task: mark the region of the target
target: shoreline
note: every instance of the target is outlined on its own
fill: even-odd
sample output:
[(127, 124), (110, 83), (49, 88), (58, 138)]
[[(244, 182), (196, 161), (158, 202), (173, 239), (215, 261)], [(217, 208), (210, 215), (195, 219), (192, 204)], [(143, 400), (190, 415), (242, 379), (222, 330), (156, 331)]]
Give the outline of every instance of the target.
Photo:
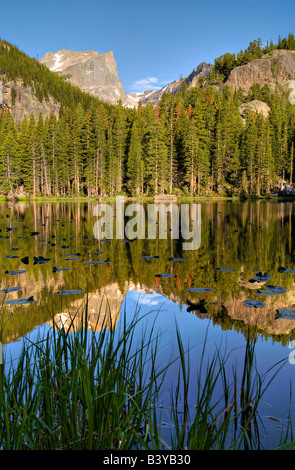
[(158, 203), (162, 202), (167, 203), (174, 202), (178, 203), (182, 202), (205, 201), (217, 202), (218, 201), (238, 201), (242, 202), (251, 201), (261, 201), (268, 200), (281, 202), (286, 201), (295, 201), (295, 195), (287, 195), (273, 196), (269, 195), (261, 196), (220, 196), (216, 195), (210, 196), (167, 195), (164, 195), (163, 199), (159, 198), (156, 202), (153, 196), (128, 196), (124, 195), (96, 197), (78, 196), (38, 196), (34, 198), (29, 196), (27, 197), (16, 197), (0, 196), (0, 202), (9, 202), (13, 203), (22, 202), (35, 202), (33, 203), (41, 202), (88, 202), (115, 202), (117, 197), (122, 197), (126, 202), (130, 201)]

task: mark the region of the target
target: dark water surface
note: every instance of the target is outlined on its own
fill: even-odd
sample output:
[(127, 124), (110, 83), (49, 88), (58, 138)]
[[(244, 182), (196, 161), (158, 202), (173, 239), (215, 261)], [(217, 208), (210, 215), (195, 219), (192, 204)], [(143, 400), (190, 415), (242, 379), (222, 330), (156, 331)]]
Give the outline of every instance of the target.
[[(272, 201), (238, 202), (202, 202), (194, 213), (193, 204), (186, 208), (190, 217), (187, 226), (195, 240), (195, 249), (185, 250), (183, 244), (189, 240), (179, 221), (179, 231), (168, 215), (168, 226), (161, 229), (162, 218), (157, 217), (148, 233), (148, 206), (144, 205), (141, 217), (145, 218), (145, 229), (140, 236), (118, 238), (118, 207), (112, 203), (111, 220), (106, 223), (108, 240), (97, 240), (97, 203), (31, 203), (1, 204), (0, 209), (0, 263), (2, 316), (5, 326), (2, 332), (3, 353), (6, 358), (15, 359), (19, 353), (23, 337), (36, 338), (39, 332), (52, 326), (52, 318), (66, 326), (70, 314), (84, 308), (87, 292), (89, 297), (90, 327), (100, 330), (103, 321), (101, 312), (110, 312), (112, 326), (119, 329), (123, 309), (130, 321), (138, 309), (144, 314), (150, 312), (150, 321), (162, 335), (158, 358), (159, 364), (164, 365), (178, 353), (175, 324), (179, 325), (184, 345), (191, 348), (191, 371), (193, 378), (196, 373), (204, 341), (207, 336), (207, 355), (212, 356), (217, 345), (224, 344), (232, 356), (229, 367), (242, 365), (248, 333), (257, 339), (256, 351), (258, 370), (263, 374), (276, 363), (283, 363), (283, 367), (263, 398), (260, 414), (264, 421), (263, 436), (269, 449), (276, 445), (278, 433), (285, 427), (290, 409), (290, 388), (294, 388), (295, 360), (295, 282), (295, 259), (294, 254), (295, 232), (295, 203)], [(170, 385), (177, 375), (176, 365), (169, 370), (166, 383), (167, 403), (170, 398)], [(133, 218), (131, 213), (124, 218), (124, 229)], [(182, 206), (177, 206), (180, 222)], [(189, 398), (194, 405), (194, 390)], [(291, 419), (294, 414), (291, 394)], [(129, 203), (124, 204), (125, 213)]]

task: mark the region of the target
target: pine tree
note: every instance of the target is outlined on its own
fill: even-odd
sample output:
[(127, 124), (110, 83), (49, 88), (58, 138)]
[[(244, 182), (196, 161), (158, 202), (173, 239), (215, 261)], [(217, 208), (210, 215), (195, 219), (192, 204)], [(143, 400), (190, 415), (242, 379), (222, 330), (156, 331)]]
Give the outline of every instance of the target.
[(34, 197), (36, 196), (37, 192), (37, 170), (38, 156), (36, 153), (36, 147), (37, 143), (36, 136), (36, 127), (35, 118), (32, 112), (28, 122), (26, 116), (24, 118), (21, 124), (19, 132), (16, 146), (16, 150), (19, 157), (19, 162), (21, 169), (21, 179), (20, 183), (24, 185), (24, 189), (28, 192)]
[(288, 43), (288, 49), (291, 50), (295, 50), (295, 40), (294, 35), (290, 33), (288, 36), (287, 45)]
[(263, 118), (262, 114), (259, 114), (256, 119), (257, 133), (256, 160), (256, 173), (257, 177), (256, 182), (256, 194), (259, 195), (264, 193), (269, 194), (271, 189), (273, 185), (273, 175), (274, 169), (273, 158), (269, 128), (269, 121)]
[(50, 116), (45, 119), (44, 128), (44, 140), (43, 138), (44, 145), (44, 149), (45, 157), (48, 163), (48, 175), (49, 183), (48, 181), (49, 190), (49, 194), (58, 194), (58, 166), (57, 157), (56, 140), (58, 124), (55, 115), (51, 112)]
[(254, 113), (249, 111), (246, 120), (245, 127), (241, 141), (241, 167), (243, 170), (243, 179), (244, 193), (245, 191), (245, 178), (248, 182), (247, 193), (249, 189), (250, 194), (255, 194), (255, 158), (257, 143), (257, 128), (255, 120)]
[(269, 115), (269, 119), (272, 130), (272, 147), (273, 151), (276, 156), (276, 172), (281, 181), (281, 186), (284, 184), (286, 175), (286, 167), (288, 166), (287, 145), (287, 132), (286, 125), (285, 116), (281, 100), (278, 96), (273, 96), (271, 111)]
[(81, 129), (81, 141), (82, 163), (82, 169), (83, 175), (82, 179), (83, 189), (83, 194), (87, 195), (88, 197), (93, 195), (97, 196), (97, 192), (95, 188), (95, 176), (94, 165), (95, 145), (95, 137), (93, 125), (93, 118), (91, 110), (86, 110), (84, 118)]
[(208, 105), (205, 95), (201, 94), (197, 102), (196, 102), (193, 114), (194, 118), (199, 145), (197, 163), (197, 179), (198, 195), (202, 194), (200, 189), (205, 188), (206, 192), (208, 187), (208, 179), (210, 171), (209, 150), (209, 135), (206, 120), (206, 113)]
[(294, 164), (294, 142), (291, 143), (290, 158), (290, 184), (292, 187), (293, 182), (293, 178)]
[(94, 110), (94, 137), (95, 141), (94, 146), (95, 150), (94, 157), (94, 164), (95, 186), (95, 195), (105, 195), (107, 192), (107, 180), (106, 176), (107, 172), (106, 153), (106, 131), (107, 127), (106, 120), (106, 114), (104, 109), (101, 107)]
[(195, 120), (192, 115), (190, 107), (187, 116), (188, 122), (186, 128), (187, 129), (184, 135), (183, 141), (184, 145), (185, 153), (185, 179), (189, 184), (189, 189), (191, 194), (195, 194), (196, 190), (197, 166), (197, 159), (199, 147), (199, 141), (196, 128)]
[(17, 162), (16, 143), (17, 135), (17, 131), (12, 117), (10, 113), (5, 113), (0, 120), (0, 185), (1, 191), (5, 194), (9, 193), (7, 192), (13, 193), (16, 188), (18, 172), (19, 170)]
[(146, 161), (147, 165), (147, 175), (150, 179), (148, 185), (154, 194), (164, 193), (168, 186), (169, 182), (169, 161), (168, 156), (167, 133), (164, 121), (164, 119), (160, 117), (157, 107), (154, 111), (153, 116), (149, 125), (148, 134), (149, 132), (147, 147), (147, 157)]
[(9, 193), (13, 193), (15, 188), (16, 174), (16, 169), (15, 146), (15, 135), (13, 131), (9, 130), (0, 148), (0, 183), (1, 191), (5, 194)]
[(55, 153), (56, 159), (55, 172), (57, 179), (58, 183), (57, 194), (64, 196), (71, 194), (71, 187), (72, 163), (71, 156), (69, 152), (71, 140), (71, 129), (67, 117), (66, 113), (60, 117), (57, 128), (55, 138)]
[(71, 165), (69, 169), (70, 171), (70, 178), (72, 185), (72, 189), (73, 193), (79, 195), (81, 192), (81, 186), (83, 175), (82, 145), (81, 136), (82, 138), (82, 128), (84, 120), (84, 112), (83, 107), (79, 104), (71, 117), (71, 131), (70, 152), (70, 157)]
[(137, 123), (138, 122), (134, 121), (131, 132), (131, 136), (129, 149), (128, 156), (127, 168), (128, 186), (130, 188), (131, 194), (138, 196), (143, 192), (143, 174), (144, 170), (143, 153), (142, 144), (139, 133)]
[(112, 131), (113, 133), (112, 139), (113, 147), (113, 163), (115, 166), (115, 179), (116, 177), (115, 186), (115, 190), (116, 194), (121, 193), (123, 185), (125, 162), (126, 138), (127, 135), (126, 118), (121, 99), (115, 109), (114, 118)]
[(165, 120), (165, 124), (169, 133), (169, 145), (168, 149), (169, 153), (169, 191), (171, 195), (173, 192), (173, 188), (175, 179), (176, 167), (175, 157), (176, 153), (175, 148), (175, 135), (174, 137), (175, 128), (174, 130), (175, 124), (173, 106), (173, 102), (171, 93), (167, 93), (162, 97), (159, 108), (161, 116), (163, 116)]
[(38, 119), (36, 127), (36, 153), (38, 157), (37, 173), (39, 177), (38, 178), (38, 190), (42, 194), (46, 196), (50, 195), (50, 173), (49, 166), (45, 152), (44, 142), (45, 138), (45, 133), (46, 129), (43, 120), (43, 116), (40, 112)]
[(216, 180), (217, 190), (219, 194), (223, 193), (226, 187), (236, 187), (239, 178), (240, 164), (240, 141), (242, 133), (242, 123), (240, 115), (233, 101), (233, 97), (229, 89), (225, 88), (223, 94), (220, 104), (220, 108), (217, 114), (216, 134), (215, 136), (214, 165), (216, 176)]

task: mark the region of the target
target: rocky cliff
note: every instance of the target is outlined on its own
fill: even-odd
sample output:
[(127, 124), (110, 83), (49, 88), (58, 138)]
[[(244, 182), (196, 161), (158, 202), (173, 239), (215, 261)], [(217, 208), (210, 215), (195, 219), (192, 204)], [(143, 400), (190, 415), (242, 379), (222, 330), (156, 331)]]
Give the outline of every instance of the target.
[(136, 107), (137, 105), (136, 101), (132, 100), (125, 92), (122, 84), (119, 78), (116, 63), (113, 56), (113, 52), (107, 52), (99, 55), (97, 51), (91, 50), (82, 52), (63, 49), (55, 53), (48, 52), (40, 61), (52, 71), (66, 76), (70, 83), (78, 87), (83, 91), (97, 97), (102, 101), (115, 105), (121, 99), (123, 106)]
[[(2, 102), (0, 105), (0, 110), (8, 111), (12, 114), (14, 121), (18, 124), (22, 121), (25, 115), (29, 118), (32, 112), (36, 121), (38, 118), (40, 113), (42, 113), (44, 118), (48, 116), (52, 113), (58, 118), (60, 108), (60, 104), (54, 101), (54, 100), (51, 96), (48, 101), (39, 101), (31, 87), (24, 87), (21, 80), (11, 81), (7, 82), (3, 80), (2, 89)], [(1, 82), (1, 75), (0, 80)]]
[(295, 79), (295, 51), (283, 50), (275, 50), (265, 55), (260, 59), (256, 59), (245, 65), (234, 68), (229, 75), (225, 83), (229, 85), (233, 89), (237, 90), (239, 89), (243, 91), (246, 95), (251, 88), (256, 82), (262, 86), (267, 84), (272, 92), (280, 91), (281, 88), (288, 88), (290, 81)]
[[(257, 83), (262, 86), (266, 84), (269, 86), (271, 92), (274, 93), (288, 88), (290, 81), (295, 79), (295, 51), (287, 50), (275, 50), (263, 56), (261, 59), (256, 59), (245, 65), (234, 68), (226, 79), (224, 83), (217, 85), (220, 90), (227, 84), (233, 90), (241, 90), (246, 96), (252, 86)], [(200, 78), (206, 87), (206, 80), (213, 66), (204, 62), (197, 66), (185, 79), (175, 81), (158, 90), (149, 93), (145, 96), (140, 97), (142, 104), (152, 103), (155, 105), (159, 102), (164, 94), (169, 92), (173, 95), (180, 90), (182, 84), (187, 85), (189, 88), (197, 86)], [(267, 114), (268, 110), (264, 109), (262, 114)]]

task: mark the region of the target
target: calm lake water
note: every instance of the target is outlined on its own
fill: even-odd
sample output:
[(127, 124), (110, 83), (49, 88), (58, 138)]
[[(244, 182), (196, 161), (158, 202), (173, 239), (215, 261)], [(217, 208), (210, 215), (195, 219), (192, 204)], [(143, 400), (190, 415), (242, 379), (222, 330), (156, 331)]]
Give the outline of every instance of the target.
[[(0, 250), (1, 298), (4, 308), (5, 326), (2, 334), (3, 354), (7, 362), (17, 359), (24, 338), (34, 339), (52, 327), (52, 319), (66, 327), (70, 315), (82, 310), (88, 293), (90, 324), (99, 333), (102, 323), (101, 312), (110, 312), (113, 327), (120, 329), (124, 311), (130, 322), (136, 313), (149, 314), (144, 320), (148, 329), (153, 326), (160, 335), (160, 346), (157, 358), (159, 366), (164, 366), (178, 355), (176, 323), (180, 329), (184, 346), (190, 349), (190, 368), (192, 379), (196, 376), (204, 342), (207, 337), (206, 356), (210, 359), (220, 344), (230, 354), (229, 371), (235, 366), (242, 369), (248, 332), (257, 338), (256, 353), (258, 372), (264, 375), (274, 364), (284, 365), (264, 395), (259, 412), (264, 424), (261, 430), (261, 437), (267, 449), (277, 445), (278, 435), (286, 425), (291, 403), (291, 419), (295, 426), (294, 400), (290, 391), (294, 389), (295, 365), (295, 275), (292, 271), (295, 267), (295, 202), (266, 201), (244, 202), (220, 201), (174, 207), (179, 219), (167, 216), (167, 227), (161, 225), (163, 220), (144, 205), (137, 223), (146, 222), (141, 237), (117, 238), (122, 226), (115, 225), (119, 217), (126, 231), (132, 226), (134, 235), (139, 228), (132, 223), (132, 210), (128, 216), (129, 201), (123, 205), (124, 220), (115, 203), (111, 205), (110, 219), (106, 223), (106, 240), (97, 240), (98, 220), (97, 203), (30, 203), (0, 204)], [(177, 377), (178, 365), (170, 367), (165, 381), (163, 400), (168, 410), (171, 387)], [(262, 301), (262, 307), (247, 306), (244, 301)], [(194, 406), (195, 390), (192, 386), (189, 403)], [(189, 232), (194, 243), (186, 250)], [(164, 429), (166, 423), (164, 406), (162, 417)], [(255, 278), (259, 273), (270, 277)], [(182, 209), (187, 220), (181, 219)]]

